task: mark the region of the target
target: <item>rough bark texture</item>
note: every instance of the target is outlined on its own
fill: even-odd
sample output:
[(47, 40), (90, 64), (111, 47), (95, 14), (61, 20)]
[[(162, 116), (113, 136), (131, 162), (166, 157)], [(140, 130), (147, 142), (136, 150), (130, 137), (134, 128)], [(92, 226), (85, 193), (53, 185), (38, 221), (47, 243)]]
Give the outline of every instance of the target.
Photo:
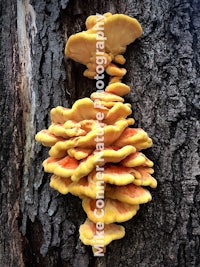
[[(120, 1), (36, 0), (32, 1), (24, 0), (4, 0), (0, 2), (1, 22), (1, 45), (0, 77), (1, 81), (0, 100), (1, 171), (0, 198), (1, 203), (0, 216), (0, 266), (61, 266), (65, 267), (110, 266), (160, 267), (173, 266), (200, 266), (200, 169), (199, 165), (200, 101), (199, 85), (200, 43), (200, 6), (198, 0), (153, 0)], [(80, 200), (70, 195), (62, 196), (49, 187), (49, 175), (43, 172), (41, 164), (49, 151), (33, 141), (36, 132), (48, 126), (50, 109), (58, 105), (71, 106), (76, 99), (87, 96), (95, 89), (95, 82), (81, 76), (85, 67), (64, 57), (64, 46), (67, 39), (71, 34), (85, 29), (84, 21), (89, 14), (104, 13), (109, 11), (115, 13), (124, 13), (137, 18), (143, 26), (144, 35), (133, 44), (129, 46), (125, 56), (127, 60), (126, 67), (128, 72), (123, 81), (132, 87), (132, 93), (125, 99), (132, 104), (134, 117), (138, 125), (147, 131), (154, 141), (154, 147), (145, 152), (155, 163), (155, 177), (158, 181), (158, 188), (152, 191), (153, 201), (143, 206), (135, 217), (124, 224), (126, 231), (125, 238), (109, 244), (105, 258), (94, 258), (90, 248), (83, 245), (78, 237), (79, 226), (85, 219)]]

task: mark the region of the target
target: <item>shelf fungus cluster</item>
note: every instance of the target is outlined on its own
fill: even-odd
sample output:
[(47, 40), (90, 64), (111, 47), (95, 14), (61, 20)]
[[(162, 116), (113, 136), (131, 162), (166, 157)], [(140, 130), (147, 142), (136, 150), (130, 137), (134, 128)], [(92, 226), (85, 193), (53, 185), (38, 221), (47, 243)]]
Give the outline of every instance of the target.
[(98, 15), (89, 16), (86, 21), (86, 25), (87, 31), (80, 32), (71, 36), (70, 37), (66, 45), (65, 52), (66, 55), (76, 61), (86, 65), (87, 69), (85, 70), (84, 75), (85, 76), (92, 79), (98, 74), (96, 69), (98, 60), (97, 57), (99, 55), (104, 56), (103, 65), (106, 73), (111, 76), (116, 78), (119, 82), (126, 73), (126, 69), (124, 68), (118, 67), (115, 63), (122, 65), (124, 64), (126, 60), (122, 54), (126, 51), (126, 47), (137, 38), (142, 34), (142, 29), (140, 25), (137, 20), (128, 16), (121, 14), (115, 14), (107, 13), (102, 16)]
[[(115, 64), (122, 64), (126, 61), (122, 55), (126, 51), (126, 46), (132, 42), (141, 35), (142, 31), (141, 27), (137, 20), (121, 14), (114, 14), (107, 13), (103, 15), (90, 16), (86, 21), (87, 31), (72, 35), (68, 40), (65, 50), (67, 56), (86, 65), (87, 69), (84, 75), (93, 79), (98, 73), (97, 69), (98, 63), (94, 60), (100, 52), (105, 59), (103, 66), (105, 71), (111, 76), (109, 85), (103, 90), (98, 90), (91, 94), (90, 98), (79, 99), (73, 105), (71, 109), (59, 106), (51, 110), (51, 124), (48, 129), (42, 130), (36, 135), (36, 140), (50, 147), (49, 156), (43, 163), (44, 170), (52, 174), (50, 186), (63, 194), (71, 193), (81, 198), (83, 208), (88, 218), (80, 227), (80, 238), (84, 244), (93, 246), (94, 254), (102, 244), (104, 248), (113, 240), (120, 239), (125, 235), (125, 228), (118, 224), (132, 218), (139, 209), (139, 205), (149, 202), (152, 198), (150, 192), (144, 187), (149, 186), (153, 188), (157, 186), (156, 180), (152, 177), (153, 171), (153, 162), (146, 157), (141, 151), (152, 146), (152, 140), (142, 128), (133, 128), (134, 119), (129, 117), (132, 112), (130, 104), (124, 102), (123, 95), (130, 93), (130, 87), (120, 81), (126, 71)], [(101, 33), (104, 44), (98, 47), (96, 45), (98, 38), (98, 22), (104, 30), (104, 37)]]

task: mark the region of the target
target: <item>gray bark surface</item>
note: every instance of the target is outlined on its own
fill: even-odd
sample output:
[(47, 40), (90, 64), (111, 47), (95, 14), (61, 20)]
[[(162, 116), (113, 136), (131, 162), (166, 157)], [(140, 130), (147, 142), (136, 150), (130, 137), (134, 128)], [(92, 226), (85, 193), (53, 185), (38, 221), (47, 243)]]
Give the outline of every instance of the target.
[[(187, 267), (200, 266), (200, 167), (199, 163), (200, 119), (200, 76), (199, 72), (200, 56), (200, 5), (198, 0), (155, 0), (117, 1), (39, 0), (27, 1), (2, 0), (0, 4), (1, 22), (0, 99), (0, 131), (1, 135), (0, 148), (1, 153), (0, 162), (1, 173), (0, 196), (0, 266), (29, 266), (98, 267), (102, 266), (115, 267), (169, 267), (174, 266)], [(144, 29), (142, 37), (129, 46), (125, 55), (127, 72), (123, 81), (132, 87), (131, 93), (126, 97), (126, 101), (132, 104), (133, 114), (137, 125), (147, 131), (154, 143), (153, 147), (144, 152), (155, 164), (155, 177), (159, 183), (157, 189), (152, 190), (153, 201), (141, 207), (137, 215), (130, 221), (123, 223), (126, 229), (126, 235), (123, 239), (112, 242), (107, 248), (105, 258), (94, 258), (90, 247), (84, 246), (79, 239), (79, 227), (86, 218), (79, 199), (71, 195), (63, 196), (49, 187), (49, 174), (44, 173), (41, 164), (48, 154), (48, 149), (35, 142), (35, 133), (49, 125), (50, 117), (49, 113), (52, 108), (59, 105), (70, 107), (77, 99), (89, 96), (95, 89), (95, 82), (82, 76), (85, 67), (64, 57), (64, 48), (67, 38), (72, 34), (85, 29), (85, 19), (96, 12), (101, 13), (109, 12), (126, 14), (138, 19)]]

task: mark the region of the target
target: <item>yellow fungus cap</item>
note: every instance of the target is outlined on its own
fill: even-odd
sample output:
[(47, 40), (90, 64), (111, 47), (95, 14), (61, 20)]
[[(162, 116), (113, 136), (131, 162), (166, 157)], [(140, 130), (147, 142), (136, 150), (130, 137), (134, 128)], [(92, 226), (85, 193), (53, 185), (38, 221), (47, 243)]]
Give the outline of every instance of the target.
[[(115, 145), (119, 147), (123, 147), (123, 146), (128, 144), (131, 145), (135, 146), (136, 148), (141, 146), (142, 143), (148, 142), (149, 138), (148, 134), (142, 129), (140, 128), (126, 128), (123, 132), (122, 134), (115, 143)], [(109, 114), (108, 112), (108, 114), (107, 117)]]
[(122, 65), (125, 64), (126, 60), (123, 55), (116, 55), (114, 58), (114, 62), (115, 62)]
[(112, 63), (111, 63), (107, 66), (106, 71), (106, 73), (111, 76), (123, 77), (126, 73), (127, 72), (125, 68), (121, 68), (116, 65)]
[(43, 163), (44, 170), (47, 172), (50, 172), (62, 177), (69, 177), (73, 174), (74, 170), (78, 167), (78, 163), (79, 164), (77, 160), (69, 156), (67, 156), (61, 159), (57, 159), (52, 157), (47, 158)]
[[(119, 102), (117, 102), (108, 112), (105, 118), (104, 122), (108, 124), (112, 124), (117, 121), (124, 119), (129, 115), (132, 113), (131, 108), (129, 104), (123, 104)], [(132, 118), (132, 123), (133, 125), (134, 121)]]
[[(51, 178), (50, 182), (50, 186), (61, 193), (62, 194), (72, 193), (72, 194), (81, 197), (79, 198), (83, 198), (87, 197), (95, 199), (96, 197), (97, 191), (99, 190), (97, 186), (95, 177), (90, 175), (88, 177), (84, 177), (79, 180), (78, 182), (74, 182), (68, 177), (69, 178), (62, 177), (55, 175), (54, 174)], [(103, 184), (102, 191), (105, 186)]]
[(136, 167), (141, 165), (144, 166), (151, 167), (153, 166), (153, 162), (146, 157), (143, 153), (139, 152), (135, 152), (133, 153), (128, 156), (123, 160), (122, 160), (121, 164), (124, 166), (129, 167)]
[(152, 168), (141, 166), (134, 168), (136, 171), (140, 173), (140, 177), (136, 178), (133, 182), (135, 185), (142, 186), (149, 186), (153, 188), (156, 188), (157, 186), (157, 182), (155, 178), (150, 175), (154, 173), (154, 170)]
[(81, 160), (87, 157), (91, 154), (93, 150), (88, 148), (79, 148), (75, 147), (77, 148), (71, 148), (67, 150), (68, 155), (75, 158), (75, 159), (80, 160)]
[(143, 204), (148, 202), (151, 201), (152, 197), (149, 191), (148, 190), (136, 185), (132, 184), (127, 184), (129, 185), (121, 186), (113, 186), (110, 190), (106, 191), (106, 197), (113, 199), (116, 199), (122, 202), (124, 202), (133, 205), (139, 204)]
[(123, 83), (119, 82), (114, 82), (116, 83), (112, 83), (107, 86), (105, 90), (105, 92), (111, 93), (115, 94), (119, 96), (122, 96), (129, 93), (130, 91), (130, 87), (127, 85)]
[[(87, 119), (96, 119), (96, 116), (97, 112), (102, 111), (100, 112), (106, 113), (106, 111), (109, 111), (105, 108), (95, 108), (92, 100), (88, 98), (82, 98), (84, 99), (77, 100), (73, 105), (71, 109), (61, 107), (61, 106), (56, 107), (51, 110), (51, 119), (53, 123), (64, 123), (68, 120), (74, 120), (78, 122)], [(90, 110), (90, 112), (87, 111)]]
[[(96, 224), (91, 221), (88, 219), (86, 219), (85, 223), (80, 226), (79, 232), (81, 241), (86, 245), (89, 245), (94, 246), (97, 244), (99, 244), (99, 239), (97, 239), (97, 231), (100, 232), (97, 228)], [(125, 234), (125, 230), (124, 227), (116, 224), (110, 224), (108, 225), (104, 225), (104, 227), (102, 233), (102, 241), (103, 246), (106, 246), (114, 240), (123, 238)]]
[(105, 22), (104, 27), (104, 31), (106, 38), (107, 36), (106, 43), (106, 51), (110, 52), (114, 55), (120, 55), (124, 53), (126, 49), (127, 45), (128, 45), (133, 42), (138, 38), (140, 37), (142, 33), (142, 29), (140, 23), (135, 19), (123, 14), (115, 14), (113, 15), (108, 17)]
[(101, 151), (89, 156), (88, 158), (82, 161), (74, 171), (71, 177), (71, 178), (73, 181), (77, 181), (82, 177), (86, 176), (87, 175), (92, 171), (93, 171), (96, 165), (100, 166), (104, 166), (107, 162), (112, 162), (116, 163), (121, 161), (129, 155), (135, 151), (135, 148), (131, 146), (124, 146), (126, 147), (116, 150), (115, 150), (112, 148), (108, 148), (102, 151)]
[(97, 23), (98, 22), (103, 20), (104, 21), (108, 18), (106, 17), (112, 16), (112, 13), (108, 12), (106, 14), (105, 12), (102, 16), (101, 14), (95, 15), (90, 15), (86, 20), (85, 25), (86, 23), (86, 28), (89, 29), (93, 28)]
[(90, 62), (90, 58), (93, 52), (94, 53), (96, 50), (96, 35), (97, 34), (93, 33), (88, 34), (87, 31), (83, 31), (70, 36), (66, 44), (65, 50), (65, 54), (69, 57), (76, 61), (86, 65)]
[(62, 137), (66, 139), (67, 139), (71, 138), (69, 137), (82, 136), (86, 134), (86, 132), (78, 127), (71, 127), (71, 129), (67, 129), (63, 126), (65, 125), (59, 124), (54, 124), (54, 123), (50, 125), (48, 129), (49, 132), (57, 136)]
[(121, 97), (115, 94), (108, 92), (96, 92), (92, 93), (90, 97), (91, 97), (92, 101), (93, 100), (97, 99), (102, 100), (106, 102), (114, 101), (117, 102), (124, 102), (124, 99)]
[[(50, 156), (58, 158), (59, 157), (65, 156), (67, 150), (75, 147), (84, 148), (95, 148), (97, 143), (97, 137), (103, 135), (104, 141), (103, 139), (104, 146), (108, 146), (112, 144), (113, 142), (117, 140), (125, 128), (131, 124), (133, 124), (133, 119), (126, 119), (128, 120), (123, 119), (123, 120), (116, 121), (113, 125), (105, 125), (104, 127), (100, 127), (100, 126), (89, 132), (84, 136), (82, 136), (74, 138), (69, 139), (69, 140), (57, 142), (54, 146), (52, 146), (49, 152)], [(107, 120), (115, 119), (110, 116), (111, 117)]]
[(70, 185), (73, 183), (70, 178), (65, 178), (55, 175), (53, 175), (50, 180), (50, 187), (51, 187), (56, 190), (62, 194), (66, 194), (70, 192)]
[(82, 204), (83, 208), (87, 215), (90, 220), (96, 223), (101, 222), (108, 224), (115, 222), (122, 222), (126, 221), (130, 219), (136, 214), (139, 209), (139, 205), (132, 205), (125, 203), (121, 202), (117, 200), (106, 198), (104, 200), (104, 207), (102, 208), (98, 208), (98, 203), (97, 205), (98, 200), (94, 199), (87, 198), (83, 198)]
[(132, 168), (125, 167), (119, 164), (119, 165), (110, 164), (106, 164), (104, 167), (103, 176), (104, 182), (107, 183), (122, 186), (120, 185), (125, 185), (133, 182), (135, 178), (134, 173)]
[(65, 139), (61, 137), (55, 135), (49, 132), (48, 130), (44, 129), (37, 133), (35, 137), (36, 141), (40, 142), (45, 146), (46, 146), (50, 147), (54, 145), (59, 141), (64, 141)]

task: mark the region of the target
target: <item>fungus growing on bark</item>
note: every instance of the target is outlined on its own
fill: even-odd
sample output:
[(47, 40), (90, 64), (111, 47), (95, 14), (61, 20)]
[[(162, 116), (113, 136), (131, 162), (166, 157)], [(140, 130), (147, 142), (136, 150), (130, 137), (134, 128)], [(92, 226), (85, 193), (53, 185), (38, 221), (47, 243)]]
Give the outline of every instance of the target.
[(59, 141), (64, 141), (65, 139), (61, 137), (59, 137), (51, 133), (48, 130), (44, 129), (46, 130), (42, 130), (38, 133), (37, 133), (36, 137), (35, 137), (37, 141), (42, 143), (45, 146), (50, 147), (54, 145)]
[(116, 83), (112, 83), (107, 86), (105, 90), (105, 92), (118, 95), (119, 96), (123, 96), (129, 93), (130, 91), (130, 87), (123, 83), (119, 82), (114, 82)]
[(97, 207), (96, 202), (99, 200), (88, 198), (84, 198), (82, 202), (82, 204), (83, 208), (87, 215), (90, 220), (96, 223), (101, 222), (107, 224), (109, 224), (115, 222), (123, 222), (128, 220), (132, 218), (137, 212), (139, 208), (139, 205), (131, 205), (121, 201), (108, 198), (105, 199), (104, 204), (104, 209), (100, 208)]
[[(96, 234), (96, 224), (88, 219), (81, 225), (79, 230), (80, 236), (81, 241), (86, 245), (89, 245), (93, 247), (96, 245), (98, 240), (95, 238)], [(113, 224), (110, 224), (104, 225), (104, 229), (103, 230), (104, 232), (102, 236), (103, 244), (105, 246), (106, 246), (114, 240), (120, 239), (124, 237), (125, 233), (125, 230), (123, 226), (112, 223)]]
[[(107, 13), (102, 16), (90, 16), (86, 21), (86, 25), (88, 30), (70, 36), (67, 42), (65, 49), (65, 54), (70, 58), (87, 66), (87, 70), (83, 74), (89, 78), (93, 78), (97, 75), (96, 70), (96, 59), (98, 56), (97, 48), (96, 46), (97, 40), (106, 42), (105, 44), (100, 50), (106, 60), (103, 64), (104, 68), (108, 75), (115, 76), (122, 78), (126, 73), (126, 69), (120, 68), (116, 65), (110, 62), (114, 61), (119, 64), (124, 64), (125, 60), (122, 54), (126, 51), (126, 47), (142, 34), (142, 29), (138, 21), (135, 19), (123, 14), (115, 14)], [(100, 36), (98, 31), (99, 23), (103, 23), (104, 27), (104, 36)]]
[(107, 183), (117, 185), (125, 185), (133, 182), (135, 178), (135, 172), (133, 168), (129, 168), (125, 167), (120, 164), (116, 165), (112, 164), (106, 164), (104, 168), (104, 182)]
[(67, 150), (68, 155), (75, 158), (75, 159), (80, 160), (81, 160), (89, 156), (93, 151), (92, 149), (88, 148), (81, 148), (73, 147), (75, 148), (71, 148)]
[(148, 190), (134, 184), (130, 183), (130, 184), (122, 186), (115, 186), (106, 191), (106, 196), (109, 198), (114, 199), (133, 205), (139, 204), (143, 204), (148, 202), (151, 201), (152, 198), (150, 193)]
[(67, 156), (61, 159), (57, 159), (52, 157), (47, 158), (43, 163), (44, 170), (47, 172), (53, 173), (56, 175), (63, 177), (70, 177), (73, 175), (74, 171), (78, 166), (79, 164), (77, 160), (76, 159), (69, 156)]
[(154, 173), (154, 170), (152, 168), (141, 166), (135, 168), (134, 167), (135, 171), (139, 172), (140, 176), (139, 177), (135, 176), (137, 178), (132, 182), (136, 185), (141, 186), (149, 186), (153, 188), (156, 188), (157, 186), (157, 180), (150, 175)]
[(71, 109), (60, 106), (51, 109), (51, 123), (48, 129), (41, 130), (36, 136), (36, 140), (46, 146), (50, 146), (49, 156), (43, 163), (44, 170), (53, 174), (50, 181), (50, 186), (62, 194), (72, 193), (82, 199), (83, 208), (89, 218), (80, 227), (80, 238), (84, 244), (92, 246), (94, 254), (96, 250), (95, 237), (99, 222), (103, 228), (103, 245), (106, 246), (113, 240), (122, 238), (125, 234), (124, 227), (112, 223), (117, 222), (123, 222), (130, 219), (137, 213), (140, 204), (148, 203), (152, 198), (150, 192), (141, 186), (149, 186), (153, 188), (157, 187), (157, 181), (150, 175), (154, 172), (152, 168), (153, 164), (140, 150), (152, 147), (152, 140), (143, 129), (131, 127), (135, 122), (133, 118), (127, 118), (132, 112), (130, 104), (125, 103), (123, 96), (130, 92), (130, 87), (120, 81), (126, 72), (125, 68), (118, 67), (115, 63), (123, 65), (125, 61), (123, 55), (128, 45), (141, 35), (142, 29), (137, 20), (122, 14), (115, 14), (107, 13), (102, 16), (90, 16), (86, 21), (87, 30), (73, 35), (68, 39), (65, 50), (67, 56), (87, 66), (84, 75), (90, 78), (95, 78), (98, 56), (96, 44), (98, 39), (98, 27), (100, 21), (104, 26), (104, 46), (99, 50), (104, 58), (102, 65), (106, 72), (111, 76), (109, 85), (103, 90), (92, 93), (90, 97), (77, 100), (73, 105)]
[(136, 153), (132, 153), (123, 160), (122, 161), (121, 163), (123, 166), (130, 167), (144, 166), (151, 167), (153, 166), (153, 162), (148, 159), (143, 153), (139, 152), (134, 152)]
[(89, 174), (89, 173), (93, 171), (97, 164), (99, 166), (104, 166), (105, 163), (110, 162), (116, 163), (121, 161), (133, 152), (136, 149), (132, 146), (124, 146), (126, 147), (116, 150), (111, 147), (104, 150), (91, 155), (87, 157), (87, 159), (81, 162), (80, 163), (74, 171), (71, 177), (71, 178), (73, 181), (77, 181), (82, 177)]
[[(50, 182), (50, 186), (58, 191), (62, 194), (66, 194), (70, 193), (81, 198), (89, 197), (90, 198), (95, 199), (98, 189), (96, 185), (96, 181), (95, 177), (90, 175), (86, 177), (81, 178), (79, 181), (75, 182), (73, 182), (70, 178), (62, 177), (55, 175), (54, 174), (51, 178)], [(104, 184), (104, 188), (105, 190), (105, 186)]]
[(122, 119), (117, 121), (116, 122), (116, 123), (112, 125), (108, 125), (106, 124), (102, 126), (104, 127), (97, 127), (91, 131), (89, 132), (84, 136), (80, 136), (76, 138), (71, 138), (63, 141), (63, 140), (58, 142), (54, 145), (51, 148), (49, 152), (50, 156), (58, 158), (63, 156), (66, 155), (67, 150), (68, 150), (75, 147), (78, 148), (93, 148), (93, 150), (96, 146), (96, 137), (102, 134), (100, 133), (103, 132), (104, 138), (104, 146), (110, 146), (113, 142), (117, 140), (125, 128), (131, 124), (133, 124), (133, 120), (131, 119)]

